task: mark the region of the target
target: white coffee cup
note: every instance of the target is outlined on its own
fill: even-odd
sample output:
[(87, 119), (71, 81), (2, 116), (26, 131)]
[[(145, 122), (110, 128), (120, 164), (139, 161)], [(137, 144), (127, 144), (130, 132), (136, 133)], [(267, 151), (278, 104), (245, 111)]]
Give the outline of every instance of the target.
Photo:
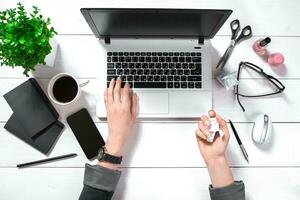
[[(89, 83), (89, 81), (87, 81), (81, 84), (78, 83), (77, 79), (73, 76), (67, 73), (60, 73), (51, 78), (50, 82), (49, 82), (47, 90), (49, 98), (55, 103), (59, 105), (66, 105), (70, 104), (74, 102), (80, 97), (81, 91), (81, 87), (83, 87)], [(58, 80), (63, 77), (69, 77), (73, 79), (76, 83), (77, 89), (77, 93), (72, 100), (71, 100), (67, 102), (62, 102), (56, 99), (54, 94), (53, 93), (53, 88), (57, 80)]]

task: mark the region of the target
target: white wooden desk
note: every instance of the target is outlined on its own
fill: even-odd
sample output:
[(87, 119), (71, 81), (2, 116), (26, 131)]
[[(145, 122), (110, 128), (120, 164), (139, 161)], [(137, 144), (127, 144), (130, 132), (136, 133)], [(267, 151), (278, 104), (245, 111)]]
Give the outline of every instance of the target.
[[(91, 80), (82, 97), (76, 104), (66, 107), (56, 107), (63, 118), (83, 106), (89, 108), (101, 133), (106, 137), (107, 133), (106, 123), (98, 120), (95, 115), (95, 102), (103, 96), (97, 92), (99, 87), (104, 87), (104, 82), (98, 79), (100, 73), (103, 73), (104, 67), (100, 66), (99, 45), (79, 11), (80, 7), (150, 7), (173, 8), (226, 8), (234, 11), (230, 18), (212, 41), (213, 65), (228, 46), (230, 37), (229, 21), (239, 18), (242, 26), (248, 24), (252, 25), (254, 37), (238, 45), (226, 67), (236, 68), (240, 61), (249, 61), (259, 65), (267, 72), (279, 78), (286, 85), (286, 90), (282, 96), (271, 98), (242, 100), (247, 110), (246, 114), (241, 111), (233, 95), (221, 87), (214, 81), (214, 92), (213, 104), (215, 109), (225, 117), (233, 120), (250, 157), (250, 164), (246, 163), (234, 138), (232, 136), (228, 149), (229, 161), (236, 179), (241, 179), (245, 182), (247, 199), (258, 200), (271, 199), (300, 200), (300, 113), (300, 69), (299, 65), (300, 31), (300, 0), (253, 0), (249, 1), (225, 0), (187, 0), (183, 1), (163, 0), (140, 1), (136, 0), (91, 0), (87, 1), (63, 0), (24, 0), (24, 4), (28, 8), (33, 4), (41, 8), (44, 15), (50, 17), (58, 33), (57, 39), (60, 45), (55, 68), (49, 69), (39, 67), (34, 75), (45, 89), (50, 77), (60, 72), (68, 72), (83, 80), (87, 79)], [(209, 199), (208, 189), (209, 179), (204, 163), (199, 153), (194, 136), (195, 122), (138, 122), (135, 127), (133, 137), (129, 140), (126, 151), (122, 177), (113, 199), (134, 200), (154, 200), (179, 199), (194, 200)], [(12, 113), (2, 96), (4, 94), (27, 79), (22, 76), (22, 69), (0, 68), (0, 200), (29, 199), (33, 200), (44, 199), (77, 199), (81, 191), (84, 167), (86, 159), (69, 127), (65, 129), (51, 154), (53, 156), (73, 152), (79, 153), (76, 158), (19, 170), (15, 166), (19, 163), (44, 158), (45, 156), (28, 146), (2, 128)], [(268, 113), (275, 122), (272, 143), (268, 148), (259, 148), (252, 143), (250, 133), (253, 125), (254, 115), (258, 112)], [(253, 42), (263, 36), (272, 36), (272, 41), (268, 49), (272, 52), (282, 52), (286, 58), (285, 67), (272, 68), (251, 49)], [(18, 1), (0, 0), (0, 9), (14, 7)], [(243, 77), (251, 84), (256, 82), (253, 77)]]

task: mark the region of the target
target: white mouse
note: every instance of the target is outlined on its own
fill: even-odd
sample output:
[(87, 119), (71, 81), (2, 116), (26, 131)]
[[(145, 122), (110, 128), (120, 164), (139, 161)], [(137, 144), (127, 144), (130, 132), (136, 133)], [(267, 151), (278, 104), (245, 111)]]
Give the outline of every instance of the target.
[(259, 144), (268, 143), (270, 139), (270, 136), (272, 132), (272, 124), (271, 120), (269, 116), (265, 114), (260, 114), (262, 115), (258, 115), (255, 121), (255, 123), (252, 130), (252, 139), (254, 142)]

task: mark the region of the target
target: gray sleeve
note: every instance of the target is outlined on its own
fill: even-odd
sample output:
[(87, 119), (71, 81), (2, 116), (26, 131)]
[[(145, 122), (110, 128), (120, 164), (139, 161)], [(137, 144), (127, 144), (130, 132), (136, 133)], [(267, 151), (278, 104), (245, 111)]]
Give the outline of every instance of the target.
[(228, 186), (220, 188), (213, 188), (211, 184), (209, 187), (209, 189), (211, 200), (245, 200), (245, 187), (243, 182), (241, 181), (235, 181), (234, 183)]
[(115, 190), (121, 175), (121, 172), (108, 169), (97, 165), (94, 166), (87, 164), (85, 166), (84, 180), (84, 184), (88, 186), (93, 188), (110, 192)]

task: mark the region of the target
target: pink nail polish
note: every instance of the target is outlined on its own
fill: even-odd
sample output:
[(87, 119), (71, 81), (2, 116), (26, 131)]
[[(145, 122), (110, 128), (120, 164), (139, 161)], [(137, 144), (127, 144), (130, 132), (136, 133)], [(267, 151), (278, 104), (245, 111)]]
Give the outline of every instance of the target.
[(264, 54), (266, 52), (266, 48), (269, 43), (271, 42), (271, 38), (267, 37), (266, 38), (257, 40), (253, 45), (253, 47), (252, 45), (254, 51), (259, 54)]
[(271, 54), (268, 58), (268, 63), (272, 65), (279, 65), (283, 63), (284, 61), (284, 56), (280, 53), (275, 53)]

